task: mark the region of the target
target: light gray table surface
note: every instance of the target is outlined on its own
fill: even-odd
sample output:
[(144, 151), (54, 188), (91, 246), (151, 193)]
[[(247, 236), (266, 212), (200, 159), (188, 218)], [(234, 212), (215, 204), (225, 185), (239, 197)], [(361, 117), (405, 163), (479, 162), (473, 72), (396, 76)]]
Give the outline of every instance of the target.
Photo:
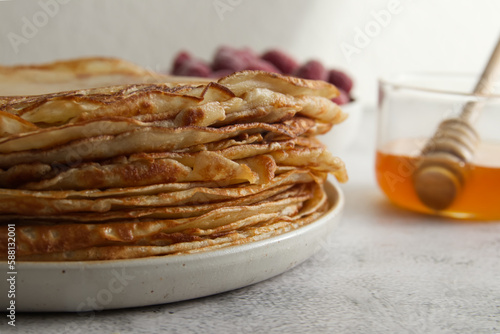
[(138, 333), (474, 333), (500, 333), (500, 222), (460, 222), (420, 215), (397, 208), (388, 203), (376, 185), (373, 171), (375, 127), (373, 111), (366, 111), (356, 143), (342, 154), (350, 174), (350, 181), (342, 186), (347, 201), (342, 220), (338, 227), (327, 239), (318, 253), (302, 264), (280, 275), (263, 282), (233, 291), (199, 299), (156, 306), (80, 314), (62, 313), (32, 314), (18, 314), (15, 328), (8, 326), (6, 318), (0, 322), (0, 333)]

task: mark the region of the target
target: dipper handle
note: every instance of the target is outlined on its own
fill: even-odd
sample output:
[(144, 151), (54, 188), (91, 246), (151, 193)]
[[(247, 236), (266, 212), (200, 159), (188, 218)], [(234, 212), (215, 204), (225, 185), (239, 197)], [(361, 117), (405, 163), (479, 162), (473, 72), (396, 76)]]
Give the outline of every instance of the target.
[[(489, 95), (491, 92), (495, 78), (497, 78), (500, 71), (500, 37), (497, 42), (496, 46), (491, 55), (487, 64), (482, 73), (480, 78), (475, 87), (473, 91), (473, 95)], [(476, 101), (471, 101), (466, 104), (459, 117), (467, 121), (472, 124), (476, 121), (480, 113), (483, 103)]]
[[(483, 101), (469, 101), (464, 107), (458, 117), (446, 120), (441, 123), (433, 136), (426, 144), (421, 153), (421, 159), (413, 176), (413, 183), (417, 194), (423, 204), (434, 210), (443, 210), (450, 206), (461, 189), (464, 182), (464, 165), (471, 161), (479, 141), (479, 137), (473, 125), (479, 116), (484, 103)], [(489, 95), (500, 68), (500, 37), (487, 64), (473, 91), (473, 95)]]

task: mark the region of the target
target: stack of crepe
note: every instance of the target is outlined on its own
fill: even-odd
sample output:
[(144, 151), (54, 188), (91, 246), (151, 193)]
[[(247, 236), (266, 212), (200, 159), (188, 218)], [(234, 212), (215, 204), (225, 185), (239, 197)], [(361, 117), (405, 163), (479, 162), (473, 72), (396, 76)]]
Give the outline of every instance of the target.
[[(315, 136), (326, 132), (346, 117), (332, 100), (338, 90), (327, 82), (306, 80), (258, 71), (237, 72), (214, 82), (190, 82), (180, 79), (146, 75), (146, 71), (122, 62), (99, 59), (84, 59), (76, 61), (33, 67), (0, 68), (0, 77), (3, 81), (0, 104), (0, 254), (7, 255), (7, 224), (16, 224), (17, 260), (49, 261), (122, 259), (206, 251), (252, 242), (285, 233), (315, 221), (330, 207), (323, 186), (329, 172), (342, 182), (347, 179), (343, 162), (325, 149)], [(43, 90), (74, 86), (96, 87), (32, 95), (34, 87)], [(13, 89), (17, 95), (4, 93)], [(121, 85), (107, 86), (111, 82)]]

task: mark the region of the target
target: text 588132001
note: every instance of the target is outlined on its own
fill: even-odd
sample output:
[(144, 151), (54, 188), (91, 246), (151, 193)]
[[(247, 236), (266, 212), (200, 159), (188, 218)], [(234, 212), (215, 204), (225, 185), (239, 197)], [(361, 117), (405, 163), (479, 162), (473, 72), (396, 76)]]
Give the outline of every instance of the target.
[(14, 224), (9, 224), (8, 227), (7, 253), (8, 265), (7, 277), (8, 287), (7, 296), (9, 300), (9, 304), (7, 308), (7, 312), (8, 324), (15, 327), (16, 313), (16, 307), (15, 303), (16, 291), (16, 277), (17, 273), (16, 268), (16, 232)]

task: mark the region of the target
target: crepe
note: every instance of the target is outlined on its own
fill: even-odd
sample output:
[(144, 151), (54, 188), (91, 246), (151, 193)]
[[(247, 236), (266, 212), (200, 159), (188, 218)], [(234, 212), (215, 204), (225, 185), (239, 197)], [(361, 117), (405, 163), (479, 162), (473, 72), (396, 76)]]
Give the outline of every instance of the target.
[(48, 261), (121, 259), (205, 251), (256, 241), (293, 230), (314, 221), (328, 209), (329, 205), (323, 186), (328, 174), (332, 174), (341, 182), (347, 181), (347, 172), (341, 159), (333, 155), (315, 136), (333, 129), (347, 117), (331, 99), (339, 93), (335, 86), (322, 81), (307, 80), (259, 71), (243, 71), (212, 81), (164, 76), (119, 59), (90, 58), (35, 66), (0, 67), (0, 254), (7, 254), (7, 224), (16, 224), (16, 259), (21, 260)]
[(209, 181), (247, 182), (251, 184), (268, 182), (274, 177), (277, 168), (285, 166), (304, 167), (315, 164), (312, 168), (316, 171), (331, 172), (342, 180), (346, 179), (343, 161), (334, 157), (322, 146), (301, 146), (291, 139), (284, 142), (241, 145), (220, 150), (210, 151), (154, 153), (143, 153), (96, 162), (84, 162), (70, 166), (39, 163), (29, 163), (19, 164), (0, 172), (0, 186), (4, 187), (37, 190), (102, 189), (176, 182)]
[[(99, 57), (89, 57), (43, 64), (10, 66), (0, 66), (0, 96), (20, 96), (46, 94), (66, 91), (126, 84), (149, 83), (165, 82), (171, 80), (171, 77), (154, 72), (122, 59)], [(174, 81), (188, 81), (193, 82), (193, 78), (183, 78), (176, 77)], [(202, 78), (195, 81), (206, 82)]]
[(292, 230), (312, 221), (321, 215), (327, 207), (326, 197), (319, 185), (313, 183), (309, 198), (305, 205), (290, 205), (292, 201), (301, 201), (300, 197), (290, 200), (279, 200), (275, 202), (266, 202), (256, 205), (227, 207), (216, 209), (195, 218), (144, 222), (97, 224), (66, 224), (20, 227), (17, 231), (20, 242), (24, 247), (18, 247), (18, 258), (30, 260), (93, 260), (114, 259), (199, 251), (206, 247), (215, 248), (259, 240), (287, 231)]

